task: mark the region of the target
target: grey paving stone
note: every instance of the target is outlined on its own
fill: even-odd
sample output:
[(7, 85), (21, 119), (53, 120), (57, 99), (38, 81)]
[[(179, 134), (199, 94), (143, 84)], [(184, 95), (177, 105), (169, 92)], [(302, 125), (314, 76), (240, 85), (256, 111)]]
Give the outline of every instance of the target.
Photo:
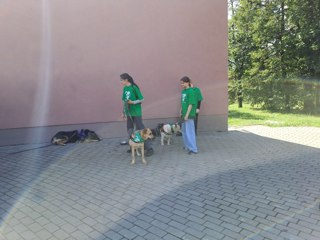
[(150, 227), (152, 226), (150, 224), (153, 222), (149, 223), (147, 222), (142, 220), (138, 220), (135, 222), (135, 226), (136, 225), (142, 228), (146, 229)]
[(113, 240), (119, 240), (123, 238), (123, 236), (122, 236), (118, 233), (112, 230), (110, 230), (104, 233), (105, 238), (106, 237)]
[[(58, 239), (62, 239), (63, 240), (68, 238), (69, 236), (70, 235), (66, 232), (60, 229), (59, 230), (54, 232), (55, 233), (51, 233)], [(41, 237), (40, 238), (41, 240)]]
[(177, 215), (172, 215), (170, 218), (170, 219), (180, 223), (182, 224), (186, 224), (188, 221), (188, 219), (181, 217)]
[(147, 234), (148, 232), (144, 229), (140, 227), (136, 226), (133, 227), (129, 230), (135, 233), (140, 236), (143, 236)]
[(143, 237), (145, 238), (143, 239), (148, 240), (154, 240), (152, 239), (156, 240), (160, 240), (165, 238), (158, 237), (158, 236), (151, 233), (149, 233)]
[(4, 239), (9, 240), (15, 240), (23, 238), (22, 237), (22, 236), (15, 232), (11, 232), (5, 235), (6, 238)]
[(211, 229), (207, 229), (203, 231), (206, 235), (202, 238), (207, 240), (216, 239), (222, 239), (226, 236), (225, 235), (217, 231)]
[(156, 227), (152, 226), (153, 227), (148, 228), (148, 231), (153, 234), (159, 237), (162, 237), (166, 235), (167, 234), (166, 231), (160, 229)]
[(119, 234), (123, 236), (127, 239), (134, 239), (137, 235), (137, 234), (127, 229), (123, 229), (119, 231)]
[(177, 237), (173, 235), (169, 234), (165, 235), (162, 239), (167, 240), (181, 240), (181, 237)]
[[(44, 240), (52, 238), (53, 236), (48, 230), (44, 229), (41, 230), (35, 234), (41, 239), (45, 239)], [(22, 235), (23, 237), (25, 236), (23, 235)]]
[(185, 232), (176, 228), (169, 226), (166, 230), (166, 231), (171, 234), (167, 234), (170, 235), (172, 235), (176, 237), (181, 238), (185, 235)]
[(205, 234), (202, 232), (194, 228), (190, 227), (191, 228), (187, 228), (185, 229), (185, 233), (186, 233), (193, 236), (194, 237), (198, 239), (201, 239)]

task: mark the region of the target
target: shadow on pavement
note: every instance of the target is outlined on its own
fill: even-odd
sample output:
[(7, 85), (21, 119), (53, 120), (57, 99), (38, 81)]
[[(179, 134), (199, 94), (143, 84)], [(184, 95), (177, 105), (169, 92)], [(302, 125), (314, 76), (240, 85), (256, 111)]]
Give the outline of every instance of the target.
[(229, 171), (205, 177), (180, 187), (146, 204), (139, 210), (126, 216), (98, 239), (138, 239), (185, 239), (223, 239), (227, 236), (231, 239), (320, 239), (320, 228), (318, 224), (320, 219), (319, 204), (320, 195), (319, 190), (320, 181), (319, 174), (320, 170), (319, 161), (319, 150), (312, 153), (294, 157), (285, 161)]

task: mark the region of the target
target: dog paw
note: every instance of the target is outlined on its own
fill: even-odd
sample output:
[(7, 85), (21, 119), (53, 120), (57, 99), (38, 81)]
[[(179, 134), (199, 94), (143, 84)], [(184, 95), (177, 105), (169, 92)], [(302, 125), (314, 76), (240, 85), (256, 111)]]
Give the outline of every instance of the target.
[(134, 165), (135, 163), (135, 161), (131, 161), (131, 165)]
[(142, 163), (146, 165), (147, 165), (147, 161), (144, 159), (142, 159)]

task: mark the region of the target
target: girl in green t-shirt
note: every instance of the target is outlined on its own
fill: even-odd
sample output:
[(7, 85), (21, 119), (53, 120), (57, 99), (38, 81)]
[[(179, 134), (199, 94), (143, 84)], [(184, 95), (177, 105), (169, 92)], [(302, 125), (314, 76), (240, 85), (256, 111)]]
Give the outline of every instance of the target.
[(184, 148), (188, 150), (188, 154), (198, 153), (198, 147), (197, 149), (195, 130), (194, 119), (196, 115), (196, 104), (197, 104), (193, 88), (191, 86), (191, 81), (188, 77), (184, 76), (180, 81), (183, 89), (181, 93), (181, 108), (180, 112), (182, 123), (182, 135), (184, 144)]
[[(132, 77), (128, 73), (124, 73), (120, 75), (121, 82), (123, 85), (123, 91), (122, 95), (123, 107), (123, 113), (122, 115), (123, 119), (127, 121), (127, 131), (129, 139), (134, 130), (141, 130), (145, 128), (142, 119), (142, 109), (141, 104), (144, 99), (142, 94), (138, 86), (134, 81)], [(150, 139), (145, 142), (146, 156), (151, 156), (153, 153), (152, 143)], [(131, 152), (130, 150), (127, 151)]]

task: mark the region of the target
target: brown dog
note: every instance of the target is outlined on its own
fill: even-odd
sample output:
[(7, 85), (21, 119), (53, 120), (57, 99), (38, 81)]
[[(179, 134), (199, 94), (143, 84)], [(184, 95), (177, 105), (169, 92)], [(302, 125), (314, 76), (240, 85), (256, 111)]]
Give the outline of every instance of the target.
[(154, 137), (150, 128), (144, 128), (146, 129), (135, 131), (131, 136), (129, 142), (129, 144), (131, 148), (131, 152), (132, 156), (131, 165), (134, 165), (135, 163), (135, 154), (136, 152), (139, 157), (140, 155), (139, 150), (141, 151), (141, 155), (143, 164), (147, 164), (147, 161), (145, 160), (144, 153), (144, 141), (148, 139), (152, 139)]

